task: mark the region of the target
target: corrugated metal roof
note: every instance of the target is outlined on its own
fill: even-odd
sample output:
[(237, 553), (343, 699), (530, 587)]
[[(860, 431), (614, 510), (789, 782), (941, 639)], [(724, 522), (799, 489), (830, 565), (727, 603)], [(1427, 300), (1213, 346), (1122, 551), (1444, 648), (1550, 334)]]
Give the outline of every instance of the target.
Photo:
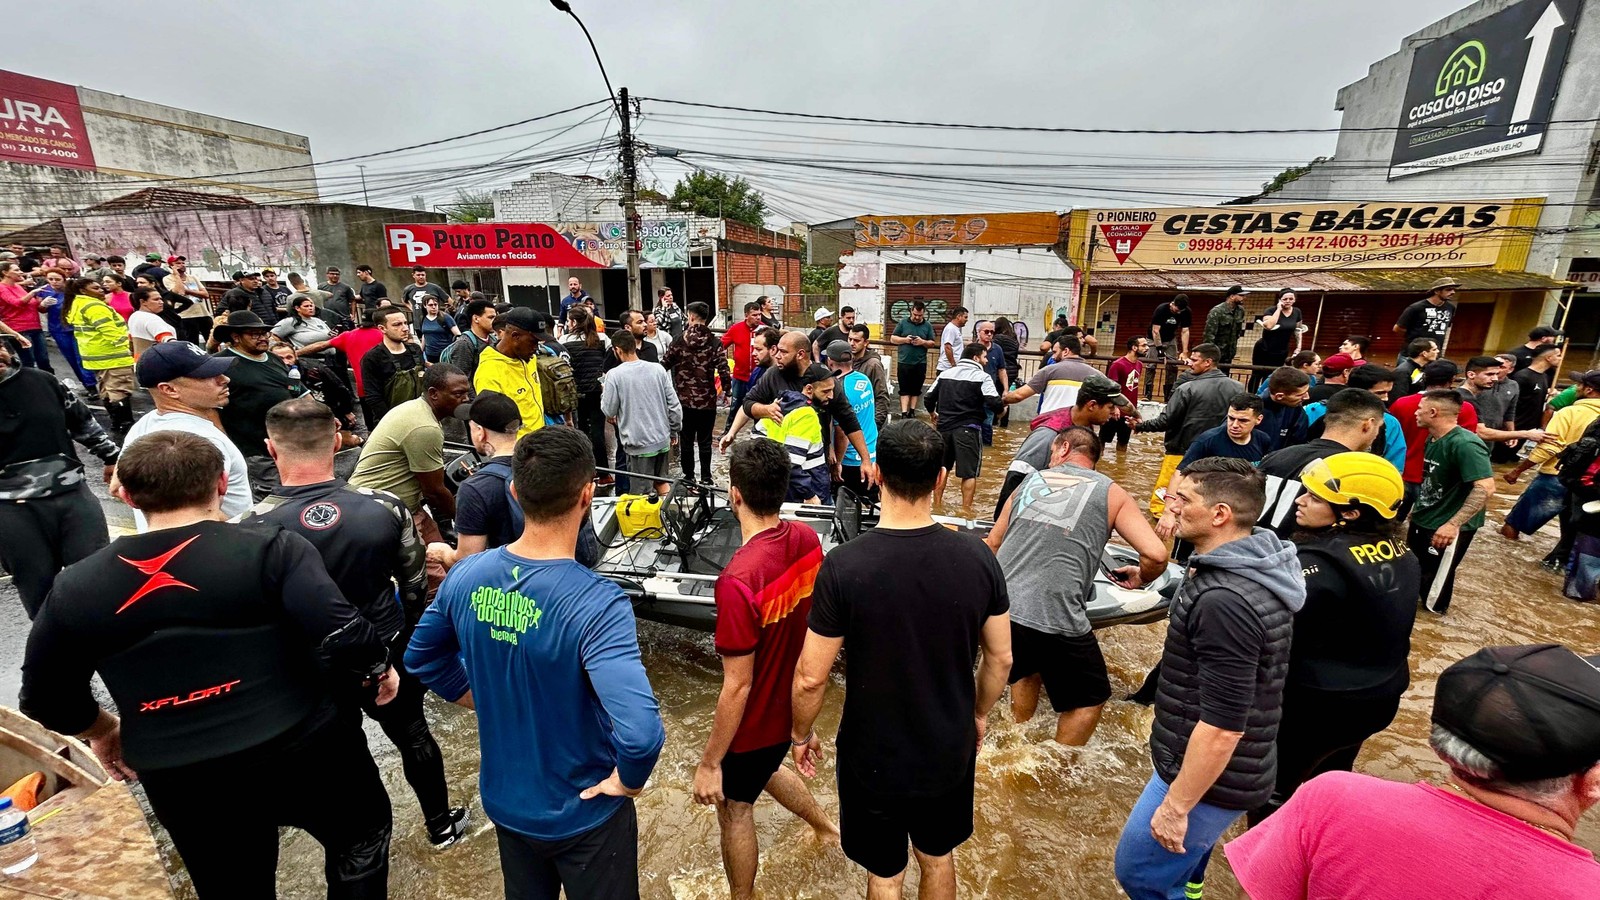
[(1238, 283), (1251, 291), (1273, 292), (1285, 286), (1304, 291), (1342, 292), (1423, 292), (1437, 279), (1448, 276), (1459, 280), (1463, 291), (1488, 290), (1546, 289), (1566, 287), (1572, 284), (1535, 273), (1501, 271), (1485, 268), (1418, 268), (1414, 269), (1352, 269), (1335, 272), (1181, 271), (1089, 272), (1088, 279), (1090, 289), (1145, 290), (1167, 291), (1181, 288), (1214, 289), (1220, 291)]

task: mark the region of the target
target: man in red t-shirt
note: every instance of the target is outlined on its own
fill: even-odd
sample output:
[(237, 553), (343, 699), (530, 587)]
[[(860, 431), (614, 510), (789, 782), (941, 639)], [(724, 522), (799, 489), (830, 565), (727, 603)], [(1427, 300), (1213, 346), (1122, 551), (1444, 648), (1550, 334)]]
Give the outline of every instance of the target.
[(752, 343), (756, 333), (763, 327), (759, 303), (749, 302), (744, 305), (744, 319), (728, 328), (723, 335), (721, 341), (725, 348), (729, 348), (727, 355), (733, 364), (732, 401), (730, 405), (727, 426), (731, 426), (734, 416), (750, 386), (752, 371)]
[(1118, 450), (1125, 450), (1129, 444), (1132, 432), (1132, 423), (1137, 422), (1138, 396), (1144, 364), (1141, 358), (1147, 355), (1149, 348), (1149, 338), (1142, 336), (1135, 336), (1127, 340), (1124, 354), (1111, 362), (1107, 369), (1107, 376), (1120, 387), (1131, 405), (1127, 413), (1118, 407), (1113, 417), (1102, 426), (1099, 435), (1104, 445), (1108, 447), (1115, 441)]
[(315, 354), (330, 348), (341, 350), (345, 357), (354, 363), (350, 368), (353, 375), (356, 394), (360, 398), (369, 429), (376, 427), (378, 415), (368, 408), (368, 396), (364, 388), (361, 360), (369, 350), (383, 343), (383, 332), (371, 317), (380, 312), (376, 309), (368, 313), (366, 324), (361, 327), (335, 335), (328, 341), (316, 342), (299, 349), (300, 356)]
[[(1450, 389), (1460, 371), (1456, 364), (1447, 360), (1439, 360), (1422, 367), (1422, 391), (1398, 398), (1391, 403), (1389, 410), (1399, 422), (1406, 441), (1406, 462), (1403, 474), (1408, 496), (1413, 498), (1424, 477), (1424, 454), (1429, 435), (1427, 431), (1416, 424), (1416, 412), (1426, 391), (1437, 388)], [(1463, 403), (1458, 421), (1460, 426), (1475, 434), (1479, 420), (1475, 407), (1469, 403)]]
[(782, 765), (790, 750), (791, 692), (797, 661), (805, 640), (812, 590), (824, 556), (816, 532), (806, 524), (782, 520), (778, 514), (788, 489), (789, 467), (787, 450), (773, 441), (746, 441), (735, 445), (730, 454), (730, 502), (740, 524), (744, 544), (719, 576), (715, 591), (717, 611), (715, 646), (723, 661), (724, 679), (707, 745), (694, 777), (695, 801), (717, 807), (723, 859), (733, 899), (752, 897), (759, 858), (752, 806), (763, 789), (811, 826), (822, 840), (839, 841), (839, 829), (829, 820), (798, 775)]

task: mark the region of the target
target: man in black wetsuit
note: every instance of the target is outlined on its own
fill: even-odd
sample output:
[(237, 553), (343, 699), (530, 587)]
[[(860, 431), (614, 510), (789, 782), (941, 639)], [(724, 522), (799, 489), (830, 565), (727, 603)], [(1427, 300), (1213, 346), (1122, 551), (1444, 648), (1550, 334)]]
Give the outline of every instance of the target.
[[(20, 708), (48, 729), (83, 737), (114, 778), (142, 780), (155, 815), (168, 830), (202, 900), (273, 898), (280, 826), (300, 827), (324, 845), (329, 898), (385, 898), (391, 821), (389, 799), (358, 724), (338, 712), (328, 689), (329, 678), (368, 684), (380, 705), (392, 699), (399, 683), (381, 635), (342, 597), (309, 542), (276, 526), (227, 524), (219, 507), (227, 486), (222, 455), (206, 438), (180, 431), (161, 431), (134, 440), (117, 463), (122, 498), (145, 514), (150, 530), (118, 540), (62, 572), (33, 625), (23, 663)], [(98, 671), (123, 718), (99, 706), (89, 684)]]
[(388, 644), (401, 678), (395, 701), (379, 707), (369, 695), (352, 689), (336, 692), (346, 710), (360, 709), (379, 724), (400, 753), (405, 775), (421, 805), (430, 840), (436, 848), (448, 847), (465, 835), (466, 807), (450, 808), (441, 750), (432, 735), (423, 711), (424, 684), (397, 665), (427, 602), (424, 549), (406, 506), (391, 493), (350, 486), (334, 476), (334, 456), (340, 444), (337, 419), (329, 408), (307, 396), (279, 403), (266, 414), (267, 446), (281, 478), (280, 487), (253, 508), (246, 524), (274, 524), (306, 538), (317, 550), (339, 590), (379, 632)]
[(12, 576), (29, 619), (36, 616), (59, 570), (106, 546), (109, 536), (103, 511), (87, 485), (73, 442), (80, 444), (101, 459), (108, 484), (119, 451), (84, 404), (47, 370), (22, 367), (7, 341), (0, 341), (0, 536), (0, 561)]

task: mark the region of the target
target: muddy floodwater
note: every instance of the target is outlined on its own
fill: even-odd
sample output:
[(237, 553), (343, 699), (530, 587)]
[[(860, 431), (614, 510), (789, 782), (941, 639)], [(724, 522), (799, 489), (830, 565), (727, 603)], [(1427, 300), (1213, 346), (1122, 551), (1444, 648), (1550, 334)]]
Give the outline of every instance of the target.
[[(1147, 747), (1151, 712), (1119, 699), (1134, 690), (1160, 654), (1166, 625), (1162, 623), (1100, 631), (1115, 694), (1089, 747), (1069, 751), (1050, 743), (1054, 717), (1045, 708), (1026, 725), (1011, 724), (1005, 700), (997, 707), (977, 769), (976, 833), (957, 853), (961, 896), (974, 898), (1117, 897), (1111, 859), (1123, 821), (1151, 771)], [(1513, 545), (1494, 532), (1519, 490), (1501, 483), (1486, 528), (1460, 569), (1454, 603), (1446, 618), (1420, 612), (1413, 640), (1411, 685), (1393, 726), (1367, 743), (1356, 767), (1363, 772), (1400, 781), (1440, 778), (1443, 768), (1425, 744), (1435, 679), (1448, 664), (1485, 645), (1555, 642), (1590, 651), (1600, 649), (1600, 609), (1563, 600), (1558, 579), (1536, 565), (1555, 542), (1553, 530)], [(665, 719), (667, 742), (655, 773), (638, 801), (642, 895), (659, 900), (727, 897), (714, 812), (692, 802), (692, 777), (712, 723), (721, 669), (708, 635), (641, 622), (642, 657)], [(445, 852), (430, 849), (415, 802), (391, 747), (374, 727), (368, 730), (396, 807), (390, 894), (398, 898), (493, 898), (503, 896), (494, 838), (476, 796), (478, 749), (473, 714), (431, 698), (430, 717), (447, 761), (454, 802), (471, 802), (474, 815), (472, 837)], [(757, 894), (775, 899), (863, 896), (865, 875), (835, 848), (815, 844), (806, 827), (765, 797), (755, 807), (762, 855)], [(1109, 452), (1100, 467), (1142, 500), (1147, 497), (1160, 463), (1159, 436), (1138, 436), (1127, 452)], [(297, 832), (286, 839), (279, 873), (284, 896), (321, 897), (322, 854), (315, 843)], [(980, 516), (992, 510), (1002, 475), (1027, 426), (997, 431), (995, 446), (986, 450), (977, 506)], [(1223, 856), (1215, 854), (1206, 883), (1207, 898), (1242, 897)], [(285, 802), (337, 803), (337, 784), (285, 786)], [(818, 727), (830, 750), (844, 696), (837, 673)], [(837, 800), (831, 755), (811, 785), (824, 807), (836, 816)], [(1600, 849), (1600, 814), (1580, 826), (1578, 840), (1591, 851)]]

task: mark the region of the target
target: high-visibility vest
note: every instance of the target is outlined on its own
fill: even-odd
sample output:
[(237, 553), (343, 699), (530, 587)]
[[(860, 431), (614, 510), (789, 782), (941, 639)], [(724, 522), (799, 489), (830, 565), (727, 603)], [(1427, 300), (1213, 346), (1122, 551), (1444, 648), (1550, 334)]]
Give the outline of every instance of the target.
[(126, 324), (120, 315), (103, 300), (87, 295), (78, 295), (64, 318), (74, 328), (74, 335), (83, 366), (90, 370), (104, 370), (134, 366), (129, 334)]

